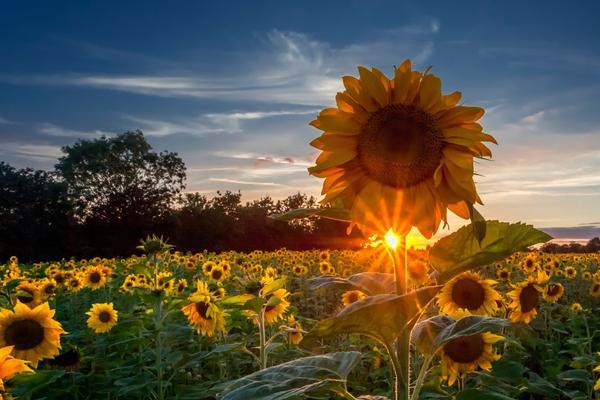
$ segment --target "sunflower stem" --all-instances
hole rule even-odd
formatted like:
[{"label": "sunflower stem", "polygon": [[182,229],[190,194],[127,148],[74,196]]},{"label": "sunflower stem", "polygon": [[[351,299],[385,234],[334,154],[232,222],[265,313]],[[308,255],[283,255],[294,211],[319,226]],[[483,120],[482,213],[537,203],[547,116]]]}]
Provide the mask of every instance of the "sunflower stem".
[{"label": "sunflower stem", "polygon": [[426,376],[429,369],[430,364],[433,359],[433,355],[426,355],[421,366],[418,377],[413,390],[412,395],[413,399],[418,399],[422,387]]},{"label": "sunflower stem", "polygon": [[265,309],[264,305],[261,309],[259,321],[260,349],[259,347],[260,368],[261,370],[267,368],[266,340],[265,319]]}]

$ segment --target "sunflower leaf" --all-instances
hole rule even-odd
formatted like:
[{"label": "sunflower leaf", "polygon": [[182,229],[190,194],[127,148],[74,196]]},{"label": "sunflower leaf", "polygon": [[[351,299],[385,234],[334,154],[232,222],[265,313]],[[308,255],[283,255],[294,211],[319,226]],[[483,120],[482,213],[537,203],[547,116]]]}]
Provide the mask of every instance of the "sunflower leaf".
[{"label": "sunflower leaf", "polygon": [[473,233],[479,244],[480,245],[486,235],[486,221],[484,217],[474,208],[473,204],[469,204],[470,213],[471,217],[471,224],[473,228]]},{"label": "sunflower leaf", "polygon": [[225,389],[218,398],[222,400],[244,400],[248,399],[261,400],[273,400],[298,399],[305,398],[309,395],[319,395],[343,390],[348,375],[357,364],[361,356],[361,352],[341,352],[315,356],[305,357],[255,372],[242,378],[229,382],[223,385]]},{"label": "sunflower leaf", "polygon": [[315,346],[320,338],[340,334],[354,333],[369,336],[383,343],[392,343],[402,332],[407,325],[433,298],[442,286],[431,286],[417,290],[402,296],[391,294],[380,294],[364,298],[344,308],[337,316],[320,321],[315,326],[302,340],[301,345],[306,348],[311,348]]},{"label": "sunflower leaf", "polygon": [[286,283],[287,279],[288,278],[284,276],[284,277],[274,280],[271,282],[265,285],[262,290],[262,296],[266,296],[274,292],[279,289],[283,288]]},{"label": "sunflower leaf", "polygon": [[287,222],[296,219],[305,218],[315,216],[346,222],[351,222],[349,211],[343,208],[333,207],[325,207],[323,208],[304,208],[296,209],[283,213],[270,215],[269,218]]},{"label": "sunflower leaf", "polygon": [[395,290],[394,274],[374,272],[363,272],[351,276],[347,278],[343,278],[329,275],[325,276],[321,276],[310,279],[310,286],[312,290],[316,289],[332,287],[338,287],[344,290],[359,290],[368,295],[391,293]]},{"label": "sunflower leaf", "polygon": [[439,275],[437,283],[445,283],[459,273],[497,261],[529,246],[550,240],[551,236],[526,224],[520,223],[510,223],[495,221],[487,221],[485,235],[482,240],[478,241],[471,224],[463,227],[451,234],[439,240],[430,250],[430,262]]}]

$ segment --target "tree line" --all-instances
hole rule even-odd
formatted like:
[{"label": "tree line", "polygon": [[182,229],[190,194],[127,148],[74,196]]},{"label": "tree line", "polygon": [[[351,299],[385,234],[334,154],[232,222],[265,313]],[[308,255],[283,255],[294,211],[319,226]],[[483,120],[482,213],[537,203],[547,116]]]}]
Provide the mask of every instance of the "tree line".
[{"label": "tree line", "polygon": [[126,256],[133,252],[140,239],[152,234],[163,236],[180,251],[271,250],[283,247],[296,250],[352,247],[354,236],[346,237],[346,223],[321,219],[300,220],[288,223],[271,219],[269,215],[288,211],[292,209],[318,206],[315,198],[298,193],[281,200],[273,200],[270,196],[242,204],[241,192],[218,192],[212,199],[200,193],[184,193],[186,174],[184,161],[174,152],[154,152],[140,130],[91,140],[82,140],[61,149],[64,155],[59,159],[53,171],[17,169],[4,162],[0,162],[0,263],[13,255],[24,261],[56,260],[73,257],[81,258]]}]

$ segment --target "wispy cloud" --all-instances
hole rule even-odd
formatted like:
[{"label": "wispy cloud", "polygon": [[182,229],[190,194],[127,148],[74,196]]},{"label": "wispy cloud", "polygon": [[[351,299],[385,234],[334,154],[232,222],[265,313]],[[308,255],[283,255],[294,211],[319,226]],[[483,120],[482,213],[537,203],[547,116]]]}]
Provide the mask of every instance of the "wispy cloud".
[{"label": "wispy cloud", "polygon": [[47,144],[36,144],[12,142],[5,142],[0,149],[0,154],[4,156],[10,155],[11,156],[15,156],[32,159],[41,159],[46,160],[59,158],[62,154],[59,146]]},{"label": "wispy cloud", "polygon": [[220,178],[211,178],[213,177],[207,179],[210,181],[215,182],[219,182],[235,184],[241,185],[264,186],[284,186],[283,184],[271,182],[248,181],[238,180],[234,179]]},{"label": "wispy cloud", "polygon": [[220,157],[238,159],[249,160],[253,160],[256,165],[265,164],[265,163],[270,164],[282,164],[306,166],[312,166],[314,163],[308,159],[309,157],[305,159],[289,156],[284,156],[262,155],[254,153],[236,153],[220,152],[216,152],[215,155]]},{"label": "wispy cloud", "polygon": [[0,124],[9,124],[13,123],[11,121],[0,116]]},{"label": "wispy cloud", "polygon": [[155,119],[144,118],[135,116],[124,116],[126,120],[136,123],[136,128],[142,129],[147,136],[165,136],[177,134],[187,134],[199,136],[203,136],[208,134],[231,133],[238,133],[243,131],[243,123],[247,121],[253,121],[267,118],[282,117],[298,115],[308,115],[318,113],[318,109],[300,109],[296,110],[258,111],[234,111],[227,113],[209,113],[195,117],[191,117],[180,118],[175,121],[170,121]]},{"label": "wispy cloud", "polygon": [[54,124],[48,123],[43,123],[39,129],[40,133],[51,136],[63,137],[76,138],[91,138],[103,136],[109,136],[113,135],[113,133],[100,130],[88,131],[83,131],[66,128]]},{"label": "wispy cloud", "polygon": [[[91,75],[81,74],[38,76],[0,76],[0,81],[22,85],[65,85],[114,90],[153,96],[208,98],[229,101],[248,101],[311,105],[331,104],[332,100],[331,94],[342,89],[339,74],[354,73],[347,68],[359,64],[371,64],[375,58],[382,65],[387,66],[399,63],[398,54],[410,56],[417,65],[424,62],[433,54],[434,48],[432,35],[439,31],[439,20],[427,20],[422,24],[394,30],[379,32],[378,36],[337,48],[303,33],[274,30],[259,39],[265,46],[252,54],[240,54],[239,69],[244,74],[228,75],[203,74],[197,75],[163,74],[131,75],[119,74],[114,75],[104,74]],[[107,54],[108,58],[122,54]],[[105,50],[99,50],[101,56],[105,54]],[[98,49],[92,49],[92,53],[98,53]]]}]

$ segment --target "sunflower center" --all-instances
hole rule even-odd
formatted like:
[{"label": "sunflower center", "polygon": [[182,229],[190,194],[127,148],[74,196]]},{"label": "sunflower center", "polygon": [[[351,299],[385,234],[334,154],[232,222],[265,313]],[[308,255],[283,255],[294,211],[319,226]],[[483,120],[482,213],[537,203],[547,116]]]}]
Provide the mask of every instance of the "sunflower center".
[{"label": "sunflower center", "polygon": [[442,132],[436,124],[431,115],[411,105],[391,104],[375,112],[363,126],[359,137],[357,149],[359,162],[371,177],[386,185],[398,188],[410,187],[432,177],[442,158],[442,152],[444,145]]},{"label": "sunflower center", "polygon": [[452,289],[452,299],[459,307],[470,310],[475,310],[481,307],[485,300],[485,290],[479,283],[471,279],[461,279],[455,283]]},{"label": "sunflower center", "polygon": [[90,274],[89,277],[90,282],[96,284],[94,283],[98,283],[101,281],[101,277],[100,273],[96,272],[94,272]]},{"label": "sunflower center", "polygon": [[212,271],[212,278],[216,280],[219,280],[221,278],[222,274],[222,272],[220,270],[216,269]]},{"label": "sunflower center", "polygon": [[4,333],[4,339],[7,345],[14,345],[16,350],[28,350],[34,348],[42,343],[44,339],[44,329],[42,325],[35,320],[25,319],[26,320],[15,321],[7,327]]},{"label": "sunflower center", "polygon": [[444,345],[443,349],[446,355],[455,362],[460,363],[470,363],[475,361],[484,353],[484,341],[480,333],[474,335],[461,337],[450,341]]},{"label": "sunflower center", "polygon": [[550,284],[548,287],[546,294],[550,296],[556,296],[558,293],[559,295],[560,290],[559,286],[555,284]]},{"label": "sunflower center", "polygon": [[524,313],[528,312],[534,309],[539,303],[539,291],[535,288],[533,284],[530,284],[525,287],[522,290],[519,297],[519,301],[521,305],[521,311]]},{"label": "sunflower center", "polygon": [[98,316],[98,319],[103,323],[107,323],[111,321],[111,314],[107,311],[101,311]]},{"label": "sunflower center", "polygon": [[207,302],[196,302],[195,305],[196,310],[200,316],[206,320],[209,320],[213,318],[209,316],[208,317],[207,312],[209,307]]}]

